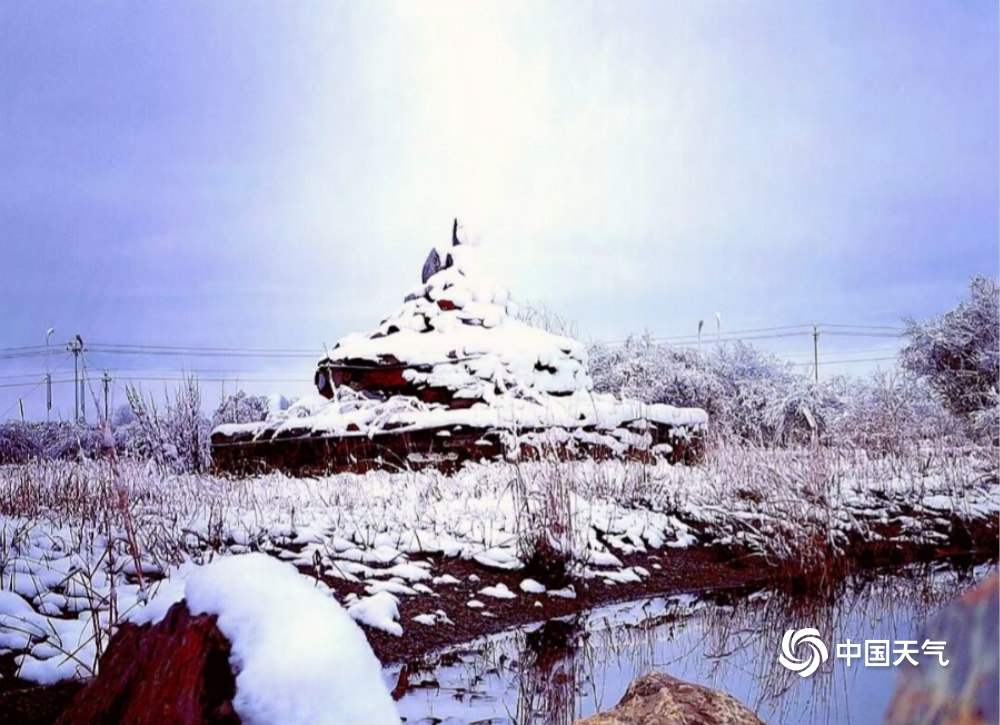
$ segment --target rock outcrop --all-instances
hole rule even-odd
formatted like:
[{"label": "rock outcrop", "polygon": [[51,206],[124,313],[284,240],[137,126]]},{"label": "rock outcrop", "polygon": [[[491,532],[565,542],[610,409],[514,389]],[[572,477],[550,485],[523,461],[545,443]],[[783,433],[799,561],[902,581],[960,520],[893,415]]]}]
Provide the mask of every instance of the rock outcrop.
[{"label": "rock outcrop", "polygon": [[159,725],[164,722],[179,725],[238,725],[240,721],[232,706],[232,699],[235,693],[235,680],[229,664],[230,644],[218,629],[215,616],[192,615],[182,602],[172,606],[163,620],[154,625],[124,624],[113,637],[100,662],[100,674],[76,694],[58,720],[56,725]]},{"label": "rock outcrop", "polygon": [[953,602],[927,622],[918,640],[921,644],[926,640],[945,642],[945,655],[948,665],[944,666],[932,659],[922,660],[917,667],[903,663],[894,695],[885,718],[885,725],[933,725],[947,723],[955,725],[984,725],[1000,722],[1000,578],[994,575],[984,583]]},{"label": "rock outcrop", "polygon": [[713,689],[683,681],[664,673],[650,673],[639,678],[631,683],[621,701],[611,710],[577,721],[574,725],[765,725],[754,712],[730,695]]},{"label": "rock outcrop", "polygon": [[293,473],[433,466],[446,469],[468,460],[532,457],[542,452],[567,457],[663,458],[672,462],[692,462],[698,458],[707,417],[703,410],[644,404],[593,392],[584,345],[572,339],[532,327],[518,319],[508,291],[492,282],[481,267],[477,248],[457,242],[457,220],[451,247],[432,250],[422,271],[422,284],[404,297],[403,305],[370,333],[349,335],[338,341],[318,363],[314,381],[321,397],[305,399],[261,423],[219,426],[212,434],[213,459],[221,469],[255,471],[274,467]]},{"label": "rock outcrop", "polygon": [[116,632],[99,663],[98,675],[77,694],[58,721],[64,723],[211,725],[267,725],[289,723],[399,725],[400,719],[381,674],[381,666],[358,623],[335,599],[306,578],[292,565],[262,553],[222,556],[195,568],[182,579],[184,596],[174,580],[147,605],[131,611],[135,620],[152,624],[125,624]]}]

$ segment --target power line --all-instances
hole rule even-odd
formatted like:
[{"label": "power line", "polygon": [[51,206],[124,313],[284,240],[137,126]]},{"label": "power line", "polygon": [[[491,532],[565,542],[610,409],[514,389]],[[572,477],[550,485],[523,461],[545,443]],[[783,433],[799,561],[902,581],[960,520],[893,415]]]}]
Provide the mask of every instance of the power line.
[{"label": "power line", "polygon": [[[740,330],[729,330],[720,333],[724,336],[729,335],[762,333],[767,332],[774,332],[803,329],[812,327],[812,325],[802,324],[804,325],[777,326],[773,327],[755,328]],[[698,335],[673,335],[655,336],[655,339],[662,340],[698,338]],[[703,337],[712,337],[711,333],[706,333]]]},{"label": "power line", "polygon": [[[897,356],[887,356],[885,357],[877,357],[861,358],[842,360],[832,360],[828,361],[822,360],[818,363],[820,366],[848,364],[880,361],[897,360]],[[814,362],[800,362],[791,364],[797,366],[803,366],[811,368],[814,366]]]},{"label": "power line", "polygon": [[33,345],[29,346],[19,346],[3,348],[0,348],[0,353],[16,353],[20,352],[43,351],[50,348],[50,346]]},{"label": "power line", "polygon": [[234,347],[190,346],[158,345],[123,343],[98,343],[89,344],[91,349],[104,348],[126,348],[142,350],[193,351],[229,352],[244,353],[296,353],[311,354],[322,351],[303,348],[268,348]]},{"label": "power line", "polygon": [[[889,347],[880,347],[876,348],[866,348],[847,350],[836,352],[828,352],[823,356],[826,358],[864,354],[890,352],[897,352],[899,348]],[[780,356],[788,359],[806,357],[813,358],[813,352],[792,352]]]},{"label": "power line", "polygon": [[155,345],[147,345],[123,343],[94,343],[88,345],[92,351],[96,351],[115,353],[144,354],[176,354],[209,355],[256,356],[292,356],[305,355],[314,356],[323,354],[322,348],[263,348],[241,347],[189,346]]},{"label": "power line", "polygon": [[13,388],[30,387],[44,383],[45,379],[43,374],[40,380],[37,375],[32,381],[19,383],[4,383],[0,384],[0,388]]},{"label": "power line", "polygon": [[4,360],[17,359],[25,359],[43,357],[61,354],[63,350],[56,348],[54,349],[45,349],[29,352],[0,352],[0,359]]},{"label": "power line", "polygon": [[0,375],[0,380],[4,381],[25,380],[33,381],[40,377],[44,377],[45,373],[43,372],[33,372],[29,373],[23,373],[7,375]]},{"label": "power line", "polygon": [[[119,376],[155,374],[178,374],[199,376],[204,375],[239,377],[244,376],[267,375],[293,373],[312,374],[313,368],[284,369],[280,370],[234,370],[218,368],[209,369],[203,368],[169,368],[161,366],[144,368],[107,368]],[[91,367],[104,369],[104,366],[91,365]]]},{"label": "power line", "polygon": [[[131,343],[88,342],[87,348],[95,353],[114,354],[125,354],[138,356],[157,355],[204,357],[304,357],[317,358],[325,354],[322,348],[300,348],[284,347],[266,348],[187,345],[158,345]],[[720,331],[715,334],[708,332],[703,335],[689,334],[650,335],[650,339],[657,342],[686,341],[703,341],[744,339],[749,340],[773,339],[811,334],[812,324],[799,324]],[[818,323],[819,328],[838,328],[833,330],[822,330],[825,334],[862,337],[873,336],[895,337],[894,333],[905,334],[905,328],[896,326],[835,323]],[[61,349],[44,346],[23,346],[19,347],[0,348],[0,359],[30,358],[62,353]],[[597,340],[597,344],[617,345],[626,342],[626,338],[617,340]]]},{"label": "power line", "polygon": [[[112,379],[116,381],[135,382],[183,382],[189,378],[182,375],[176,376],[165,376],[116,376]],[[306,378],[256,378],[242,381],[249,383],[306,383],[313,384]],[[196,380],[200,382],[230,382],[228,383],[240,382],[236,377],[213,377],[197,376]]]},{"label": "power line", "polygon": [[902,332],[905,332],[907,328],[899,326],[866,325],[862,324],[857,325],[838,323],[816,323],[821,327],[845,328],[858,329],[885,330],[890,330]]},{"label": "power line", "polygon": [[824,331],[825,335],[873,338],[890,338],[899,339],[904,337],[905,333],[871,332],[851,332],[832,330],[834,331]]},{"label": "power line", "polygon": [[18,397],[18,399],[5,410],[0,416],[0,421],[6,420],[7,417],[11,410],[20,405],[23,399],[24,398],[31,395],[40,387],[45,383],[44,379],[35,384],[35,385],[27,394]]}]

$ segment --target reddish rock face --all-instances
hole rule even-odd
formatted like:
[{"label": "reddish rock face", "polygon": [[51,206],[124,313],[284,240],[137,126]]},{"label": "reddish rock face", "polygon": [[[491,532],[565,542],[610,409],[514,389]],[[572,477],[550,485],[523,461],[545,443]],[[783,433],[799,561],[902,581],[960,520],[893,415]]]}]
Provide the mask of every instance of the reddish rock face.
[{"label": "reddish rock face", "polygon": [[[276,436],[268,430],[262,434],[242,433],[233,435],[212,433],[213,464],[218,470],[246,474],[255,474],[277,469],[292,475],[320,475],[345,472],[363,473],[370,470],[399,470],[431,468],[450,474],[467,461],[506,461],[509,455],[498,431],[481,427],[463,426],[442,426],[407,432],[387,431],[371,435],[314,436],[308,429],[298,430],[291,428]],[[622,455],[603,445],[582,443],[571,448],[563,444],[541,448],[522,442],[519,452],[520,460],[534,460],[554,456],[561,460],[592,458],[596,460],[620,459],[650,462],[655,456],[647,449],[631,449]],[[673,449],[663,458],[672,463],[694,464],[703,456],[703,437],[674,437],[670,426],[652,425],[650,431],[653,444],[669,443]]]},{"label": "reddish rock face", "polygon": [[419,369],[419,366],[411,368],[389,359],[376,364],[364,361],[353,361],[349,364],[336,364],[330,363],[320,368],[315,375],[314,379],[318,392],[329,400],[334,397],[334,387],[347,387],[358,392],[368,393],[385,398],[396,396],[410,396],[426,403],[438,403],[453,409],[468,408],[481,400],[474,398],[455,398],[455,391],[445,387],[415,384],[406,379],[404,373],[409,369]]},{"label": "reddish rock face", "polygon": [[177,725],[239,725],[239,719],[230,702],[235,693],[235,679],[229,664],[230,644],[216,626],[216,616],[191,616],[183,602],[173,606],[161,622],[153,626],[123,625],[113,637],[100,663],[99,674],[76,695],[57,721],[57,725],[160,725],[165,722]]}]

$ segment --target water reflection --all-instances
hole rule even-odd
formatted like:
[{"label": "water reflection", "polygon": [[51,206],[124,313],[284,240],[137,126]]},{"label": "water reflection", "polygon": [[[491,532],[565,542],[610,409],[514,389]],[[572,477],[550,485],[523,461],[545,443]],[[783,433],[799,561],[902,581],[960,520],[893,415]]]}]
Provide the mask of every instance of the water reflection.
[{"label": "water reflection", "polygon": [[[410,667],[409,689],[397,705],[408,723],[433,724],[486,723],[528,725],[562,725],[617,704],[631,680],[653,669],[731,693],[757,711],[770,724],[843,723],[880,723],[895,682],[896,668],[866,668],[857,660],[849,667],[834,657],[834,642],[915,639],[923,619],[944,603],[984,578],[993,566],[961,567],[942,563],[912,567],[894,574],[859,576],[843,581],[828,597],[792,597],[774,591],[724,592],[698,598],[686,595],[629,602],[498,634],[432,655]],[[776,659],[784,630],[816,626],[830,649],[831,657],[812,677],[803,678],[781,666]],[[386,668],[386,680],[395,682],[399,667]]]}]

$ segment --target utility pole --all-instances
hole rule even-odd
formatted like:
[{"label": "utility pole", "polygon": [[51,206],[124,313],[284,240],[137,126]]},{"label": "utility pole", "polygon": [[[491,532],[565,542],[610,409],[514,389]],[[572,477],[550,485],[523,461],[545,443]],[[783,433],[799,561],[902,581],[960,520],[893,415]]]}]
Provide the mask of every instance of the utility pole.
[{"label": "utility pole", "polygon": [[74,391],[75,395],[74,404],[74,423],[79,424],[81,420],[81,401],[83,389],[83,384],[79,376],[79,358],[84,349],[84,343],[81,336],[77,333],[67,346],[67,350],[73,353],[74,357]]},{"label": "utility pole", "polygon": [[104,421],[109,422],[109,386],[111,381],[111,377],[108,371],[105,370],[102,377],[104,397]]},{"label": "utility pole", "polygon": [[814,381],[818,384],[818,345],[819,331],[817,325],[813,325],[814,358]]},{"label": "utility pole", "polygon": [[46,423],[50,422],[50,416],[52,405],[52,383],[50,369],[50,363],[48,357],[48,350],[51,336],[54,332],[56,328],[49,328],[46,333],[46,387],[47,391],[46,406]]}]

